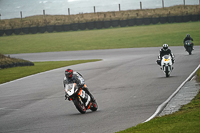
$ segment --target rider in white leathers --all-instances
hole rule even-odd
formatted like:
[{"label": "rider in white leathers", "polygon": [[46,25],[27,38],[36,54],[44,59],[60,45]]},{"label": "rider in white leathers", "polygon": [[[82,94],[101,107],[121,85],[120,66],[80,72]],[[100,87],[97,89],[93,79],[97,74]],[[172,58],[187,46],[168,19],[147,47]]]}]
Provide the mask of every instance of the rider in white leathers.
[{"label": "rider in white leathers", "polygon": [[[83,89],[91,98],[93,102],[95,101],[94,97],[92,95],[88,90],[88,89],[85,84],[85,82],[82,75],[80,73],[76,72],[75,73],[72,69],[69,69],[65,70],[65,76],[63,82],[65,88],[65,84],[74,83],[75,83],[79,86],[78,87]],[[69,100],[65,92],[65,100],[67,99]]]}]

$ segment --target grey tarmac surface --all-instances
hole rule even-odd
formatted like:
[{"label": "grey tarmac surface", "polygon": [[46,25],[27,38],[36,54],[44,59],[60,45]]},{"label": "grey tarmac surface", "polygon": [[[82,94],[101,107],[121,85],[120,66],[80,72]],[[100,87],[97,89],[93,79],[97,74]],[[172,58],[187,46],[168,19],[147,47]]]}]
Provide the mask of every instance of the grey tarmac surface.
[{"label": "grey tarmac surface", "polygon": [[[8,133],[13,132],[17,133],[26,132],[36,133],[40,132],[47,133],[61,132],[84,133],[111,133],[129,128],[145,121],[155,112],[158,106],[166,100],[200,63],[200,46],[196,46],[192,56],[190,56],[184,51],[183,47],[170,47],[176,58],[174,69],[169,78],[166,78],[164,74],[155,62],[160,48],[159,47],[151,48],[142,48],[120,49],[102,50],[82,51],[60,52],[38,53],[9,55],[12,57],[21,58],[33,61],[48,61],[69,60],[92,59],[104,59],[98,62],[80,64],[61,68],[38,74],[3,84],[0,85],[0,132]],[[83,74],[87,85],[97,101],[99,108],[95,113],[88,110],[86,114],[80,114],[76,109],[72,102],[66,101],[64,99],[64,91],[62,83],[65,68],[71,68]]]}]

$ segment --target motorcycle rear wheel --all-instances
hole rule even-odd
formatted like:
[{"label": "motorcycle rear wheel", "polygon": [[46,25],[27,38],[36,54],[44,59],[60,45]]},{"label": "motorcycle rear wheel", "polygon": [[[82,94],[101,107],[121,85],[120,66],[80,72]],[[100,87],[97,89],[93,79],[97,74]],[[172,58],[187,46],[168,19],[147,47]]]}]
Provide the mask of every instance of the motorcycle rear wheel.
[{"label": "motorcycle rear wheel", "polygon": [[86,108],[84,104],[82,102],[82,105],[78,98],[77,98],[73,100],[75,106],[79,112],[83,114],[86,113]]}]

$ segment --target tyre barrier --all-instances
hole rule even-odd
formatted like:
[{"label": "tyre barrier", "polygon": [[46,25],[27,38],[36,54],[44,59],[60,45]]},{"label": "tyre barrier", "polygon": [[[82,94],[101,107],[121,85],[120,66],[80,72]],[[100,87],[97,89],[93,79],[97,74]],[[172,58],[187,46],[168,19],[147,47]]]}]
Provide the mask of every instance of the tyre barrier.
[{"label": "tyre barrier", "polygon": [[104,21],[103,24],[104,28],[110,28],[111,26],[111,22],[109,21]]},{"label": "tyre barrier", "polygon": [[79,29],[81,30],[85,30],[86,28],[86,23],[79,23]]},{"label": "tyre barrier", "polygon": [[95,27],[95,26],[94,22],[86,22],[86,28],[90,30],[94,29]]},{"label": "tyre barrier", "polygon": [[22,27],[22,32],[25,34],[29,34],[29,27],[24,27],[23,29]]},{"label": "tyre barrier", "polygon": [[46,30],[49,34],[50,33],[54,32],[54,25],[48,25],[46,26]]},{"label": "tyre barrier", "polygon": [[192,15],[176,16],[159,17],[155,18],[136,18],[124,20],[118,20],[102,21],[98,21],[82,23],[75,23],[63,25],[50,25],[39,27],[26,27],[14,29],[7,29],[5,30],[1,29],[0,32],[0,36],[7,35],[9,35],[8,36],[13,34],[18,35],[21,33],[27,34],[31,33],[32,34],[48,32],[49,33],[56,31],[57,32],[68,31],[72,30],[73,31],[89,29],[90,30],[94,29],[98,29],[114,27],[118,27],[118,26],[122,27],[138,25],[144,25],[155,24],[162,23],[160,24],[169,23],[176,23],[194,21],[200,21],[200,14],[196,15]]},{"label": "tyre barrier", "polygon": [[12,62],[14,63],[6,64],[1,64],[0,67],[2,69],[14,67],[23,66],[34,66],[34,63],[32,62]]},{"label": "tyre barrier", "polygon": [[40,33],[44,33],[46,30],[46,26],[41,26],[43,27],[38,27],[38,32]]},{"label": "tyre barrier", "polygon": [[122,27],[126,27],[127,25],[127,20],[120,20],[119,24],[121,28]]},{"label": "tyre barrier", "polygon": [[95,28],[98,29],[102,29],[103,27],[103,22],[101,21],[96,21],[95,24]]},{"label": "tyre barrier", "polygon": [[119,25],[119,20],[112,20],[111,22],[111,26],[114,27],[118,27]]},{"label": "tyre barrier", "polygon": [[128,21],[127,19],[128,26],[134,26],[136,22],[135,20],[137,19],[129,19]]},{"label": "tyre barrier", "polygon": [[34,34],[38,33],[38,27],[30,27],[30,33]]},{"label": "tyre barrier", "polygon": [[13,34],[13,29],[6,29],[5,32],[6,36],[7,34],[8,36]]},{"label": "tyre barrier", "polygon": [[21,32],[21,28],[16,28],[18,29],[14,29],[14,33],[15,35],[19,35]]},{"label": "tyre barrier", "polygon": [[76,31],[79,29],[79,24],[77,23],[72,23],[74,24],[70,24],[70,28],[71,30]]}]

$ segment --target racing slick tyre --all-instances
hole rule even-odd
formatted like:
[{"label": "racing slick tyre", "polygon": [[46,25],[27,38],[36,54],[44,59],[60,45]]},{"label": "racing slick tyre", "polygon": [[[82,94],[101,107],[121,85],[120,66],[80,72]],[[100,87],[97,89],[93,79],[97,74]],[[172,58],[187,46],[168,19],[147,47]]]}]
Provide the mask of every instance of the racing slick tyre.
[{"label": "racing slick tyre", "polygon": [[83,114],[86,112],[86,108],[83,102],[81,103],[79,100],[79,98],[77,98],[73,100],[73,102],[78,111]]},{"label": "racing slick tyre", "polygon": [[96,102],[92,102],[92,104],[90,108],[90,110],[95,111],[98,109],[98,106]]}]

